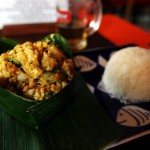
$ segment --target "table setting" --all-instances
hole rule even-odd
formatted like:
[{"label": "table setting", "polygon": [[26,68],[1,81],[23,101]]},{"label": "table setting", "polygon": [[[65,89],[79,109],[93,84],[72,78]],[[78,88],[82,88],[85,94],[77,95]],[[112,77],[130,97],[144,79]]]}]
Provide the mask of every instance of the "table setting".
[{"label": "table setting", "polygon": [[[104,76],[108,65],[111,59],[121,50],[137,48],[148,51],[148,46],[150,42],[150,37],[149,33],[123,19],[111,14],[102,14],[102,5],[100,1],[89,1],[86,8],[83,1],[80,1],[78,7],[73,3],[67,3],[60,4],[58,10],[59,16],[57,23],[53,22],[10,24],[4,25],[0,30],[0,47],[1,51],[0,60],[1,69],[0,78],[0,84],[2,84],[0,88],[0,118],[1,122],[0,127],[0,149],[7,150],[14,150],[18,149],[25,150],[81,150],[111,150],[128,149],[145,150],[150,148],[149,142],[150,128],[150,104],[149,99],[145,101],[145,97],[137,102],[133,97],[132,101],[124,101],[121,96],[116,97],[112,93],[107,91],[104,85]],[[40,93],[32,95],[20,94],[21,89],[25,90],[28,87],[22,87],[33,82],[36,86],[47,90],[46,86],[47,80],[50,84],[58,85],[56,81],[49,79],[49,75],[57,75],[55,80],[58,78],[58,82],[66,85],[59,89],[60,85],[53,89],[57,91],[54,95],[52,91],[46,91],[44,96]],[[15,67],[13,75],[19,72],[23,73],[27,80],[19,81],[18,78],[10,76],[8,81],[3,82],[3,66]],[[111,85],[117,80],[117,75],[119,76],[120,71],[113,72],[113,68],[123,61],[124,65],[117,67],[122,69],[124,77],[128,70],[131,77],[131,75],[125,59],[126,58],[118,56],[121,60],[111,66],[112,70],[107,74],[115,73],[114,78],[110,80]],[[79,17],[84,23],[81,28],[85,30],[81,35],[75,34],[78,32],[73,30],[75,25],[80,28],[81,22],[76,22]],[[123,84],[127,85],[128,91],[123,92],[126,96],[133,89],[137,89],[136,86],[131,88],[129,77]],[[51,71],[45,67],[50,60],[56,64]],[[64,34],[65,32],[58,30],[58,25],[69,29],[69,34]],[[89,17],[84,21],[86,14],[84,10],[88,8]],[[144,59],[147,63],[148,52],[146,55],[142,53],[141,56],[145,56]],[[36,69],[36,73],[41,70],[41,75],[34,74],[33,69]],[[28,67],[29,71],[25,68],[27,63],[31,67]],[[14,78],[18,85],[14,87]],[[19,53],[22,49],[21,60]],[[116,87],[121,91],[121,85],[120,87]],[[140,54],[135,55],[140,58]],[[73,75],[69,72],[74,71]],[[141,70],[145,69],[143,65]],[[67,66],[70,69],[68,73]],[[141,77],[146,85],[145,80]],[[79,15],[75,14],[79,11]],[[51,57],[55,57],[54,61]],[[34,63],[33,58],[36,58]],[[109,88],[114,90],[114,87]],[[61,72],[59,75],[59,68]],[[123,82],[116,82],[119,84]],[[32,57],[29,56],[33,53]],[[32,67],[36,64],[35,68]]]}]

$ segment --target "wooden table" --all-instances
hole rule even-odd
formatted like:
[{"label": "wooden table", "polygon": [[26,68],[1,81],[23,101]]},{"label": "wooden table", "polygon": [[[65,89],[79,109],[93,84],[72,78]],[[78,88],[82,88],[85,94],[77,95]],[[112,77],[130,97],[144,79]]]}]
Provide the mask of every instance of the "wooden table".
[{"label": "wooden table", "polygon": [[[120,25],[118,25],[118,31],[114,31],[117,27],[113,25],[110,27],[111,29],[108,28],[108,24],[110,20],[110,22],[114,22],[112,16],[112,15],[106,15],[103,19],[104,22],[102,22],[101,27],[98,31],[98,32],[88,38],[88,44],[87,49],[98,47],[106,47],[118,45],[129,44],[136,44],[145,47],[150,43],[149,33],[147,33],[143,31],[137,27],[134,28],[134,26],[127,22],[121,19]],[[32,25],[23,25],[5,26],[3,30],[0,31],[0,37],[5,37],[13,39],[21,43],[26,42],[24,41],[29,41],[33,42],[41,39],[50,33],[51,33],[55,32],[56,28],[55,29],[55,24],[36,24]],[[114,148],[111,149],[113,150],[146,150],[150,149],[150,135],[147,135],[137,139],[121,145]],[[121,30],[128,30],[130,29],[126,29],[126,25],[128,25],[129,26],[133,33],[133,27],[134,29],[134,33],[135,31],[137,36],[135,41],[135,36],[131,35],[131,37],[129,40],[130,34],[124,33],[125,37],[120,35]],[[119,22],[120,20],[119,18],[115,16],[116,17],[113,16],[115,21]],[[143,42],[143,36],[147,38]]]},{"label": "wooden table", "polygon": [[[3,37],[9,38],[18,41],[20,43],[22,43],[28,41],[34,42],[40,40],[44,37],[48,35],[50,33],[52,33],[56,31],[56,24],[34,24],[30,25],[13,25],[5,26],[3,30],[0,32],[0,36]],[[111,46],[115,45],[111,41],[105,38],[98,33],[95,33],[95,34],[89,37],[88,40],[88,45],[86,49],[97,47],[102,47]]]}]

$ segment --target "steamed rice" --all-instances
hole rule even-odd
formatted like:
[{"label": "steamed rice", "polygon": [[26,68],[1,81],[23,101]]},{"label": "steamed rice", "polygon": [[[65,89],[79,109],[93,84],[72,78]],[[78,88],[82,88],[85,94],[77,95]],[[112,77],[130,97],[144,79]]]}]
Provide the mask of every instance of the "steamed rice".
[{"label": "steamed rice", "polygon": [[141,48],[136,46],[134,47],[130,47],[122,49],[118,51],[112,56],[108,62],[106,67],[102,78],[102,82],[104,86],[106,92],[110,94],[111,96],[120,100],[124,102],[130,101],[131,102],[146,102],[150,101],[150,51],[143,48]]}]

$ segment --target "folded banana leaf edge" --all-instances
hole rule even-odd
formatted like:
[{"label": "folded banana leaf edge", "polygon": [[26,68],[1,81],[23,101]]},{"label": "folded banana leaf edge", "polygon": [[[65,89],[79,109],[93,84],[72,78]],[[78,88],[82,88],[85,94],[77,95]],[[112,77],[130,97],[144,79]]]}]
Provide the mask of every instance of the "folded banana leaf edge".
[{"label": "folded banana leaf edge", "polygon": [[[51,104],[47,101],[40,103],[23,98],[12,93],[4,89],[0,88],[0,149],[11,150],[21,149],[22,150],[102,150],[109,145],[114,142],[118,140],[121,136],[120,130],[117,125],[113,122],[97,100],[94,95],[90,92],[85,83],[81,75],[78,69],[74,78],[67,87],[57,95],[53,96],[53,100],[51,100]],[[7,43],[7,49],[4,45],[3,51],[13,48],[17,43],[14,41],[8,41],[8,39],[0,39],[0,48],[2,43]],[[67,42],[65,41],[58,46],[64,47],[68,57],[72,57],[72,52],[67,53],[68,45],[63,43]],[[21,108],[19,113],[13,110],[19,107],[25,107],[22,113]],[[61,42],[65,40],[58,35],[54,38],[57,38],[53,41],[58,44],[56,39],[61,38]],[[48,38],[52,38],[54,36],[48,35]],[[39,120],[36,120],[36,115]],[[40,121],[45,123],[40,124]],[[29,117],[28,114],[32,116],[33,117]],[[8,102],[6,104],[5,100]],[[22,101],[20,105],[20,100]],[[13,102],[13,107],[11,106]],[[45,117],[44,112],[46,115]]]}]

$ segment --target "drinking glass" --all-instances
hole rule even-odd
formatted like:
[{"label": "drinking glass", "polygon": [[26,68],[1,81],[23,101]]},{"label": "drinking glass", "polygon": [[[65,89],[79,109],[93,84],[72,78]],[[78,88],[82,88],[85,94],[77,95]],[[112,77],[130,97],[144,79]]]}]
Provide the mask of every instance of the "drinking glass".
[{"label": "drinking glass", "polygon": [[58,0],[57,7],[58,16],[57,23],[57,30],[59,34],[60,34],[67,39],[70,46],[73,51],[77,51],[85,49],[87,45],[87,38],[98,30],[100,26],[102,15],[102,5],[100,0]]}]

